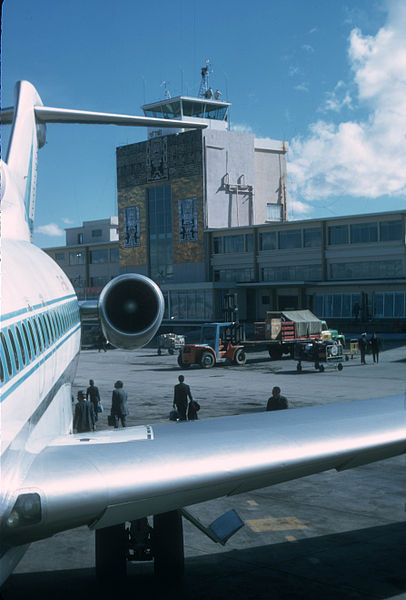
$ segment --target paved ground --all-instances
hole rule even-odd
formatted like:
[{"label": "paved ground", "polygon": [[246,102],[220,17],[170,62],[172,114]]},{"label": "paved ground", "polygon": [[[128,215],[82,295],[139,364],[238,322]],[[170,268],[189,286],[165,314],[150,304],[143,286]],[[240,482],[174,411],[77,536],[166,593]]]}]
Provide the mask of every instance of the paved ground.
[{"label": "paved ground", "polygon": [[[212,501],[190,509],[206,525],[231,507],[238,511],[246,525],[223,547],[217,546],[185,521],[186,572],[183,588],[174,591],[175,597],[201,599],[231,596],[237,599],[361,599],[406,598],[406,457],[398,457],[342,473],[328,472],[230,498]],[[200,418],[263,411],[272,386],[279,385],[293,407],[406,393],[406,344],[382,352],[380,364],[374,365],[370,356],[366,366],[361,366],[358,358],[345,362],[342,373],[332,369],[320,374],[308,365],[300,375],[296,371],[296,363],[288,360],[270,362],[264,353],[250,353],[247,365],[243,368],[223,366],[208,370],[193,368],[183,372],[201,406]],[[75,598],[134,597],[162,598],[171,595],[170,590],[156,588],[150,563],[130,565],[127,583],[115,592],[97,589],[93,571],[94,558],[93,535],[84,527],[32,545],[3,590],[4,600],[23,600],[35,590],[35,597]],[[180,372],[175,357],[166,354],[159,357],[154,349],[142,349],[136,353],[116,350],[105,353],[87,351],[82,353],[74,390],[86,388],[89,378],[94,378],[100,389],[104,405],[109,409],[112,385],[116,379],[122,379],[129,394],[131,415],[129,425],[167,421],[172,402],[173,387]],[[99,429],[108,427],[105,412],[99,422]]]}]

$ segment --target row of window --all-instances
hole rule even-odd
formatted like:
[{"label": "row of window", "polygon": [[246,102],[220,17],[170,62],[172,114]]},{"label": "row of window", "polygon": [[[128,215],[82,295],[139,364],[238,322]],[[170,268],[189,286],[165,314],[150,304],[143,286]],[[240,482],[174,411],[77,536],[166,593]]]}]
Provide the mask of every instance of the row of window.
[{"label": "row of window", "polygon": [[76,300],[34,316],[30,316],[20,322],[12,324],[3,330],[0,335],[1,352],[0,369],[1,382],[12,377],[30,363],[80,321],[78,306]]},{"label": "row of window", "polygon": [[190,291],[169,291],[164,293],[166,306],[165,315],[166,318],[181,319],[187,320],[192,319],[198,319],[211,320],[213,317],[213,294],[211,290],[199,289]]},{"label": "row of window", "polygon": [[327,319],[331,317],[338,318],[364,318],[372,316],[376,318],[402,318],[406,317],[406,292],[397,292],[375,292],[369,302],[365,300],[362,305],[361,293],[333,294],[315,294],[313,301],[313,312],[318,316]]},{"label": "row of window", "polygon": [[403,273],[402,262],[401,260],[386,260],[384,261],[371,261],[348,263],[333,263],[329,265],[330,271],[330,279],[334,280],[351,279],[380,279],[396,277],[402,277]]},{"label": "row of window", "polygon": [[321,264],[312,264],[308,265],[296,265],[272,267],[265,267],[261,269],[261,281],[318,281],[322,279],[322,268]]},{"label": "row of window", "polygon": [[254,268],[237,268],[235,269],[222,269],[214,271],[214,281],[233,282],[250,282],[254,281]]},{"label": "row of window", "polygon": [[[403,228],[401,220],[395,220],[370,223],[362,223],[328,226],[328,244],[333,245],[396,241],[402,240]],[[272,250],[280,250],[304,248],[320,248],[322,241],[321,227],[310,227],[301,229],[286,229],[278,231],[268,231],[259,233],[259,250],[263,251]],[[213,254],[249,252],[253,250],[253,234],[241,234],[230,236],[219,236],[213,237]]]},{"label": "row of window", "polygon": [[[108,249],[108,248],[93,250],[89,250],[89,264],[119,263],[119,246]],[[82,265],[86,264],[86,251],[75,251],[69,252],[69,265]],[[65,252],[55,252],[55,260],[60,263],[65,261]]]}]

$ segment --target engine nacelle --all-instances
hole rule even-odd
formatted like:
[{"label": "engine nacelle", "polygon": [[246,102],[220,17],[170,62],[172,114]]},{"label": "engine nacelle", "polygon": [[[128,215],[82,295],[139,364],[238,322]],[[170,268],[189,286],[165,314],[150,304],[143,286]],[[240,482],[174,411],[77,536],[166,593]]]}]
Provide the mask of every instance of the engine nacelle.
[{"label": "engine nacelle", "polygon": [[107,340],[114,346],[126,349],[135,349],[147,344],[157,332],[163,318],[165,305],[162,293],[158,286],[151,280],[143,275],[135,274],[124,274],[115,278],[104,287],[99,297],[98,310],[103,333]]}]

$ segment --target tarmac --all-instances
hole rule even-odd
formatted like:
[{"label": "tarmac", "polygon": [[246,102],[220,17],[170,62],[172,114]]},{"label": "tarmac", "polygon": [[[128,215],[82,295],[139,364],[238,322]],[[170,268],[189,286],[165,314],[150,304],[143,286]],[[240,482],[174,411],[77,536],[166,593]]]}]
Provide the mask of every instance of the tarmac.
[{"label": "tarmac", "polygon": [[[229,498],[223,498],[188,508],[205,526],[232,507],[246,524],[223,546],[215,544],[184,519],[185,559],[185,576],[181,587],[159,587],[154,579],[152,563],[129,563],[127,580],[123,582],[114,580],[112,589],[98,589],[94,573],[94,534],[85,527],[56,535],[52,538],[32,544],[1,592],[4,600],[25,600],[28,596],[63,599],[124,597],[218,599],[231,596],[234,600],[341,599],[406,599],[406,455],[339,473],[331,471]],[[106,429],[114,380],[121,379],[128,393],[130,410],[128,425],[167,422],[173,399],[173,387],[182,372],[200,406],[199,419],[263,411],[273,386],[277,384],[288,399],[290,408],[367,398],[406,394],[406,340],[396,340],[381,353],[379,364],[373,364],[370,354],[364,367],[358,355],[344,363],[342,372],[331,366],[322,373],[315,370],[312,364],[303,363],[303,373],[296,372],[296,362],[291,360],[269,361],[266,351],[249,353],[245,367],[220,365],[208,370],[193,367],[183,372],[178,368],[176,355],[163,354],[159,357],[154,347],[136,351],[109,350],[105,353],[92,350],[82,351],[73,392],[86,388],[91,377],[99,388],[105,411],[100,416],[97,429]]]}]

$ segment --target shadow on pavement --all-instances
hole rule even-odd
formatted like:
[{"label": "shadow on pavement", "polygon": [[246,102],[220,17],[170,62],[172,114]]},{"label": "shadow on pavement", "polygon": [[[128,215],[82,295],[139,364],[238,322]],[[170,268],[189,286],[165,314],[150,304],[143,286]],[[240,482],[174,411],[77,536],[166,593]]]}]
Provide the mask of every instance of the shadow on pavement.
[{"label": "shadow on pavement", "polygon": [[114,598],[179,598],[199,600],[231,598],[235,600],[294,600],[304,599],[321,600],[384,599],[406,593],[406,523],[402,522],[320,537],[187,558],[185,577],[181,588],[172,587],[169,581],[160,587],[154,582],[152,563],[128,566],[129,575],[123,585],[113,577],[111,587],[100,589],[96,584],[93,569],[83,569],[17,574],[9,579],[2,591],[2,600],[24,600],[28,597],[85,600],[95,597],[99,600]]}]

